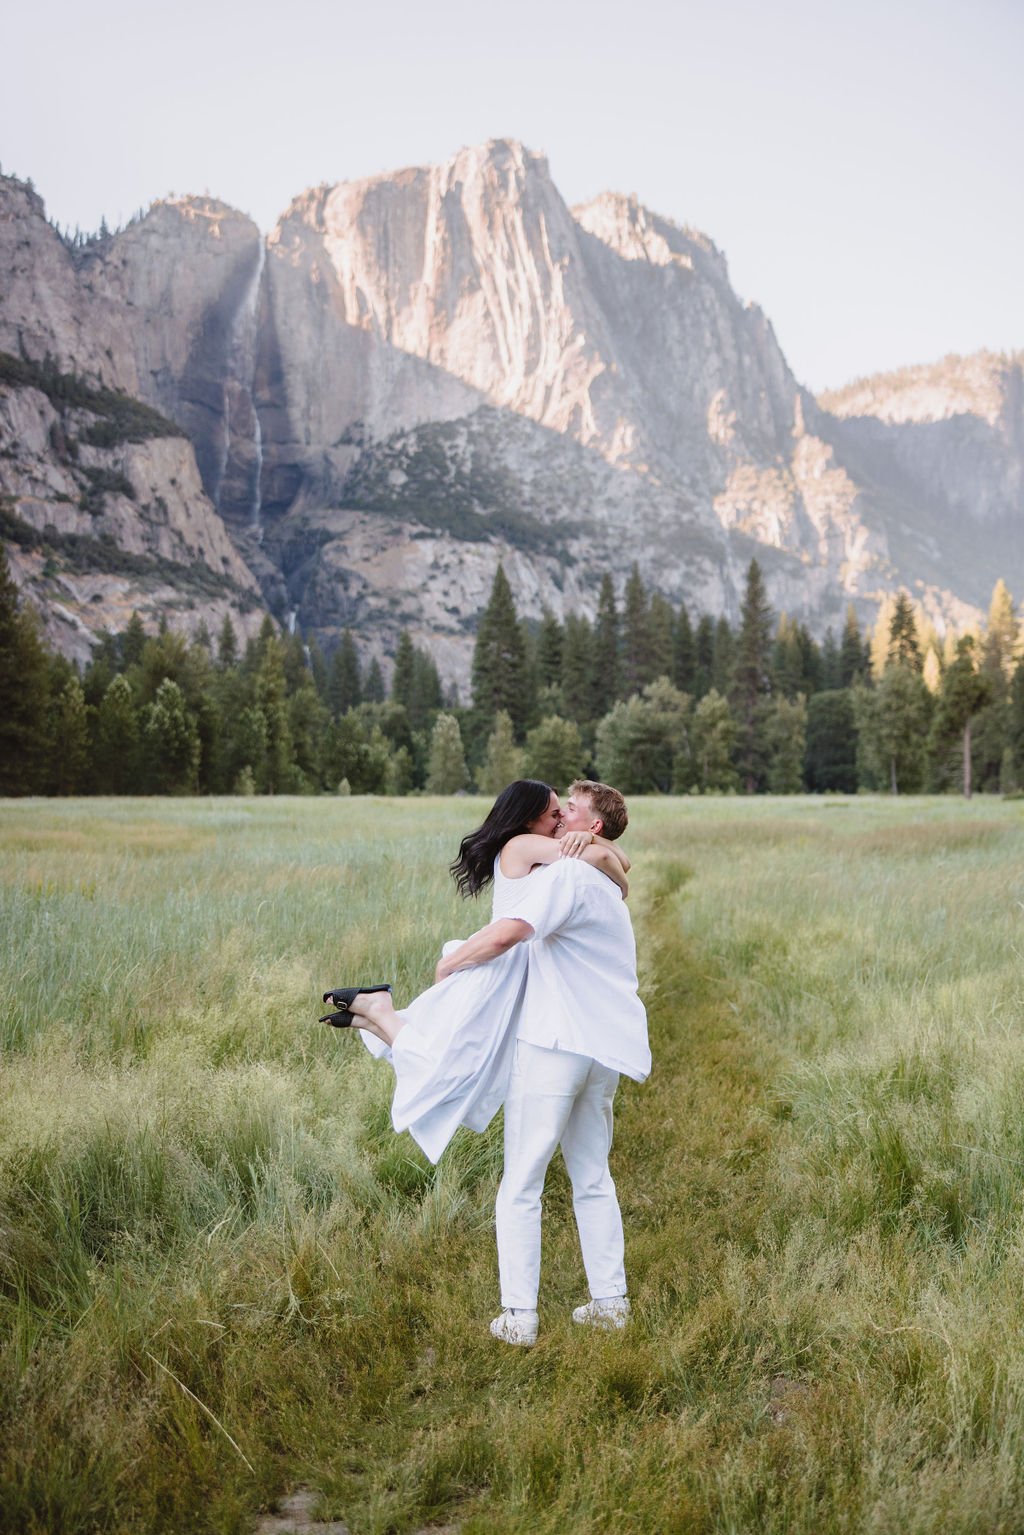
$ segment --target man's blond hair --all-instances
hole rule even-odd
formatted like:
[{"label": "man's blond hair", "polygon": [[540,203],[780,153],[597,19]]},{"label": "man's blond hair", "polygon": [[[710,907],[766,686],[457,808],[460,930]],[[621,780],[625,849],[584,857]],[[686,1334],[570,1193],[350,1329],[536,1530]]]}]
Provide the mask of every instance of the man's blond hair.
[{"label": "man's blond hair", "polygon": [[628,815],[624,798],[618,790],[598,782],[586,780],[577,780],[569,787],[569,797],[580,796],[588,800],[596,817],[602,820],[602,835],[609,840],[614,840],[620,836],[628,824]]}]

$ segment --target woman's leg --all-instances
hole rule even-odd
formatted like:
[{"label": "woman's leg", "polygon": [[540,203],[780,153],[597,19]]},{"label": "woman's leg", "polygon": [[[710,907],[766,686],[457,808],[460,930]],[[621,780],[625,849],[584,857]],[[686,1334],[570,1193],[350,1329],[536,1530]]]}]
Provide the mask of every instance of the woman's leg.
[{"label": "woman's leg", "polygon": [[361,1028],[374,1035],[390,1046],[394,1044],[395,1039],[406,1023],[406,1019],[396,1011],[389,993],[383,992],[360,992],[356,996],[348,1007],[353,1016],[353,1026]]}]

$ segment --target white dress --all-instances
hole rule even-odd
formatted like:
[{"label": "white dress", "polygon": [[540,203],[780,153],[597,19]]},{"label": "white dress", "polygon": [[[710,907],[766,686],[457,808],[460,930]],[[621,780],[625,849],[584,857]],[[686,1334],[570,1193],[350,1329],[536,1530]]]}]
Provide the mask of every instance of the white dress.
[{"label": "white dress", "polygon": [[[407,1021],[391,1047],[364,1030],[359,1030],[364,1044],[377,1058],[390,1058],[396,1076],[391,1118],[396,1132],[408,1129],[430,1160],[436,1164],[460,1123],[478,1132],[485,1129],[506,1097],[513,1058],[519,1011],[527,977],[528,944],[519,944],[494,960],[459,971],[419,995],[400,1015]],[[496,858],[491,921],[500,919],[517,900],[524,880],[504,877]],[[444,944],[445,954],[458,947],[461,939]]]}]

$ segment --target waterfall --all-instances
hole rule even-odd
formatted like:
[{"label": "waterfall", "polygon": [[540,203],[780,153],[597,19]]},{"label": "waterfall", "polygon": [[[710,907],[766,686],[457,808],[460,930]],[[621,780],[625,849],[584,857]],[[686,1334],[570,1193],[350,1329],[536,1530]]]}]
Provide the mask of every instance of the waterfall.
[{"label": "waterfall", "polygon": [[262,500],[262,477],[263,455],[261,423],[252,392],[254,379],[250,377],[250,398],[252,402],[253,434],[253,444],[256,467],[250,518],[250,526],[258,540],[262,538],[262,527],[260,519]]},{"label": "waterfall", "polygon": [[[219,511],[232,445],[232,395],[241,395],[248,408],[245,412],[249,428],[254,470],[248,508],[248,525],[258,540],[262,533],[261,521],[263,449],[261,425],[254,395],[258,326],[259,295],[265,263],[266,249],[261,235],[256,264],[234,315],[228,339],[226,376],[223,387],[223,439],[215,502]],[[236,406],[235,419],[241,414]]]}]

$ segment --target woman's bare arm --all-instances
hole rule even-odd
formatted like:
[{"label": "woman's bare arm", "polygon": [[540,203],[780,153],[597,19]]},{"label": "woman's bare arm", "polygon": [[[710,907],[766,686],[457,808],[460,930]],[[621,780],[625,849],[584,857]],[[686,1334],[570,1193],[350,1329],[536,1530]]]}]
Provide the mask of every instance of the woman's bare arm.
[{"label": "woman's bare arm", "polygon": [[510,839],[501,850],[500,865],[502,873],[508,878],[521,878],[536,866],[557,861],[562,854],[559,840],[537,834],[524,833]]},{"label": "woman's bare arm", "polygon": [[555,839],[535,834],[522,834],[511,839],[501,851],[500,864],[503,875],[512,879],[524,877],[537,865],[554,863],[564,856],[579,856],[610,878],[622,891],[624,899],[628,892],[628,884],[625,878],[627,860],[622,852],[604,839],[582,840],[593,836],[589,833],[575,834],[569,833],[567,837],[578,839],[569,851],[563,846],[567,838]]},{"label": "woman's bare arm", "polygon": [[587,846],[599,846],[614,854],[621,866],[624,873],[628,873],[631,866],[631,861],[622,849],[616,844],[604,838],[587,831],[566,832],[558,840],[562,850],[562,856],[578,856]]}]

